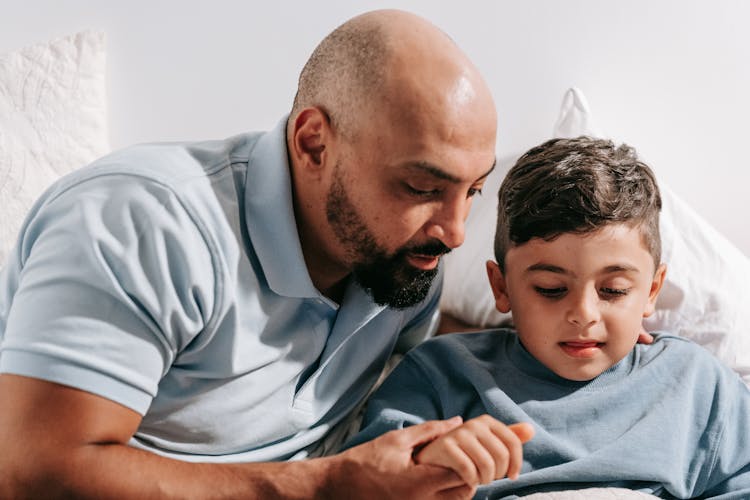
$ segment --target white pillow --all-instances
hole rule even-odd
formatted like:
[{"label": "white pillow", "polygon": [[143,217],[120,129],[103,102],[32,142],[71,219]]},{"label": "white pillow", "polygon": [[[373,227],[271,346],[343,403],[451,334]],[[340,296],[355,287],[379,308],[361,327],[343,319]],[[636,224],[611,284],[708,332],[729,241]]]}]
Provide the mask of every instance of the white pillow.
[{"label": "white pillow", "polygon": [[[648,331],[665,331],[689,338],[703,346],[741,375],[745,382],[750,385],[750,260],[697,214],[660,180],[663,208],[660,219],[663,259],[667,266],[666,280],[656,305],[656,313],[643,322]],[[469,324],[485,328],[499,324],[511,316],[496,311],[485,273],[485,260],[494,259],[494,237],[497,203],[497,192],[505,174],[515,161],[517,157],[498,160],[498,167],[488,179],[481,197],[477,198],[467,221],[465,243],[445,257],[445,283],[440,309]],[[553,133],[553,137],[602,136],[595,128],[584,95],[574,87],[566,92],[559,117]]]},{"label": "white pillow", "polygon": [[16,242],[17,234],[24,217],[32,204],[45,188],[62,175],[103,155],[109,150],[106,114],[105,63],[105,41],[103,33],[88,31],[0,55],[0,268]]}]

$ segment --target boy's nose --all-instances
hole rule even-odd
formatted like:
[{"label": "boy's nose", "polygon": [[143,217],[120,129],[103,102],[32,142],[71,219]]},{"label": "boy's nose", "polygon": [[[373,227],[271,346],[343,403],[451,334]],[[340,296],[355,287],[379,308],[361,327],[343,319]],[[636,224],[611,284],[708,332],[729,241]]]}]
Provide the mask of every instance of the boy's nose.
[{"label": "boy's nose", "polygon": [[589,291],[581,293],[576,296],[572,297],[572,302],[567,314],[567,320],[571,323],[583,328],[590,326],[599,321],[601,316],[598,305],[599,301],[598,295],[595,290],[593,292]]}]

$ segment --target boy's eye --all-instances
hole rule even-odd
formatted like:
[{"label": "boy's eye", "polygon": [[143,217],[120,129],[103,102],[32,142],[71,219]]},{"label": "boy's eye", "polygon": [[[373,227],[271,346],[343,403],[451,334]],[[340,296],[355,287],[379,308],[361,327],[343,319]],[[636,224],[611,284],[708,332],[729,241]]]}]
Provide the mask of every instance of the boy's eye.
[{"label": "boy's eye", "polygon": [[536,286],[534,288],[536,292],[545,297],[550,298],[559,298],[565,295],[567,288],[563,287],[547,288]]},{"label": "boy's eye", "polygon": [[631,288],[616,288],[604,287],[600,289],[600,295],[604,297],[604,298],[608,298],[612,299],[617,298],[624,296],[628,294]]},{"label": "boy's eye", "polygon": [[473,197],[476,195],[481,195],[482,193],[482,188],[475,188],[473,187],[468,189],[467,196],[469,198]]}]

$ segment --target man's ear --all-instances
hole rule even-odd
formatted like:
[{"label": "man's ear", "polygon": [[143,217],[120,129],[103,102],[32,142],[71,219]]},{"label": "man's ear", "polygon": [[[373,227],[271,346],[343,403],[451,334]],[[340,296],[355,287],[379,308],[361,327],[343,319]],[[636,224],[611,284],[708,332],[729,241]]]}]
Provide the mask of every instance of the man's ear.
[{"label": "man's ear", "polygon": [[312,173],[318,173],[326,162],[328,154],[327,145],[331,137],[331,130],[329,117],[321,108],[311,107],[302,110],[296,117],[291,131],[290,152],[293,158],[293,162],[304,171]]},{"label": "man's ear", "polygon": [[658,296],[664,282],[666,271],[666,264],[662,263],[658,267],[654,275],[651,286],[647,303],[643,313],[643,317],[647,317],[651,315],[655,312],[655,307]]},{"label": "man's ear", "polygon": [[489,260],[486,263],[486,267],[488,278],[495,300],[496,309],[502,313],[506,313],[510,312],[511,308],[506,286],[505,278],[497,263],[493,261]]}]

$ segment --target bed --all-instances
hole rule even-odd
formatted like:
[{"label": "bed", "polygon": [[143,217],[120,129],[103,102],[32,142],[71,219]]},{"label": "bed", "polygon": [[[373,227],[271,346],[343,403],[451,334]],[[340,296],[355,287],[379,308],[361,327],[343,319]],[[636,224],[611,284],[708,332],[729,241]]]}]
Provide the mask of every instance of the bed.
[{"label": "bed", "polygon": [[[105,37],[101,31],[84,31],[0,55],[0,211],[0,266],[12,248],[21,220],[39,194],[57,178],[109,151],[105,64],[107,55]],[[750,260],[687,204],[663,182],[664,210],[662,216],[663,256],[669,267],[666,284],[657,304],[657,313],[646,322],[647,329],[668,330],[696,341],[737,372],[750,386],[750,334],[746,333],[750,320]],[[466,243],[445,258],[445,287],[440,307],[444,312],[466,324],[481,328],[502,324],[509,318],[497,312],[484,273],[484,261],[492,258],[492,244],[495,213],[495,193],[505,172],[522,151],[498,158],[498,167],[487,180],[485,196],[477,199],[467,222]],[[553,136],[599,135],[593,114],[580,90],[572,87],[562,95],[562,104],[553,128]],[[612,499],[645,498],[645,494],[612,488],[585,491],[536,494],[529,497],[536,500],[582,498]]]}]

